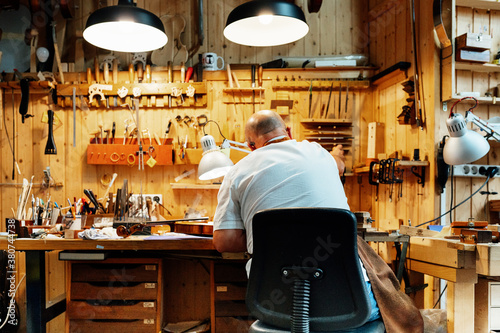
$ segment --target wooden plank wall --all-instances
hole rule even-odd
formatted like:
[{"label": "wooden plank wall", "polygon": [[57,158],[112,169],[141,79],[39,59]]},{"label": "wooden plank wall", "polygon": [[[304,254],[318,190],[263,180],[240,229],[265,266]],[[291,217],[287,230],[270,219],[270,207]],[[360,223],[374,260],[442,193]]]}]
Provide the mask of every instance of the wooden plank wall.
[{"label": "wooden plank wall", "polygon": [[[124,130],[124,120],[132,117],[126,108],[76,108],[76,146],[73,148],[73,115],[71,107],[55,107],[48,104],[47,92],[32,94],[28,113],[35,115],[22,124],[17,113],[20,101],[19,91],[3,91],[5,125],[0,132],[1,136],[0,147],[2,183],[21,183],[23,178],[35,176],[34,183],[41,183],[44,168],[49,167],[54,181],[63,183],[62,187],[43,188],[35,186],[33,193],[45,201],[50,198],[63,206],[67,198],[81,197],[84,188],[92,188],[99,197],[106,191],[105,187],[101,185],[101,179],[104,175],[119,174],[112,191],[120,187],[124,179],[129,179],[129,188],[135,193],[158,193],[163,195],[164,203],[175,216],[182,216],[200,194],[201,198],[198,209],[205,211],[207,216],[213,216],[216,203],[216,190],[172,190],[169,183],[177,176],[196,167],[192,165],[181,165],[149,168],[143,172],[138,172],[136,167],[118,166],[99,166],[86,164],[86,147],[101,118],[106,126],[110,126],[114,120],[117,126],[117,137],[121,137]],[[307,0],[295,1],[305,10],[311,30],[307,37],[293,44],[278,47],[258,49],[241,46],[226,42],[222,35],[225,18],[231,9],[245,1],[225,0],[204,0],[205,42],[196,53],[212,51],[224,57],[227,63],[263,63],[277,56],[301,56],[343,54],[368,54],[369,40],[365,2],[360,0],[344,1],[325,1],[320,13],[307,14]],[[225,123],[233,109],[232,105],[224,103],[223,88],[227,87],[226,79],[208,79],[208,85],[207,107],[202,109],[185,109],[147,108],[140,111],[141,125],[160,135],[164,132],[169,119],[177,116],[206,114],[209,118]],[[183,36],[185,45],[192,45],[195,38],[193,13],[196,7],[196,1],[143,1],[138,1],[139,6],[153,11],[159,15],[174,13],[181,13],[188,22]],[[65,291],[64,264],[57,260],[57,253],[48,253],[47,258],[49,270],[47,274],[47,292],[50,299]],[[51,107],[63,124],[54,131],[58,155],[45,155],[47,124],[41,122],[42,116]],[[0,217],[2,221],[11,216],[11,207],[15,209],[20,191],[18,186],[1,185],[0,190]],[[300,137],[300,120],[307,107],[307,92],[293,91],[289,98],[298,101],[287,120],[293,128],[295,137]],[[352,112],[365,122],[373,118],[370,92],[353,91],[352,102],[356,107]],[[358,200],[361,196],[366,201],[365,193],[370,194],[372,189],[365,184],[356,185],[352,176],[346,189],[353,210],[366,209]],[[72,29],[81,30],[87,17],[97,6],[97,1],[90,2],[82,0]],[[8,142],[14,134],[16,157],[21,173],[12,178],[12,156]],[[84,44],[85,62],[90,67],[96,54],[96,49]],[[267,88],[263,107],[268,108],[270,99],[274,96],[271,79],[264,81]],[[64,321],[62,317],[50,323],[49,331],[59,332],[63,330]],[[18,303],[22,313],[25,313],[25,290],[23,284],[19,291]],[[175,138],[187,129],[174,121],[170,135]],[[250,106],[242,106],[242,123],[253,111]],[[21,276],[24,271],[24,259],[22,253],[18,258],[18,269]],[[195,174],[182,180],[186,182],[195,182]],[[248,72],[241,83],[249,85]],[[360,138],[366,138],[364,128],[359,134]],[[355,159],[364,159],[359,150]],[[6,230],[3,221],[0,230]],[[326,100],[326,90],[321,97]],[[84,67],[80,76],[84,78]],[[213,135],[216,128],[210,128]],[[101,58],[106,53],[98,53]],[[76,95],[85,94],[81,90]],[[215,135],[218,141],[221,136]]]},{"label": "wooden plank wall", "polygon": [[[412,158],[415,149],[420,149],[420,159],[430,161],[430,166],[426,171],[425,187],[417,184],[415,176],[407,169],[404,173],[404,181],[400,190],[401,196],[397,197],[398,187],[394,186],[391,200],[391,185],[379,185],[378,201],[372,200],[372,214],[382,228],[395,229],[394,220],[402,220],[405,225],[422,223],[434,217],[434,187],[434,125],[433,116],[436,105],[436,86],[434,82],[439,73],[435,68],[436,51],[434,45],[433,28],[429,3],[417,1],[417,24],[419,43],[420,81],[423,88],[422,96],[425,121],[423,130],[413,125],[400,125],[396,118],[402,111],[402,107],[407,104],[408,95],[403,90],[402,84],[406,79],[374,88],[374,113],[361,126],[366,127],[368,122],[375,121],[385,123],[384,152],[388,155],[401,150],[403,157]],[[370,1],[370,61],[382,70],[403,61],[413,63],[413,48],[411,40],[411,12],[408,1]],[[412,65],[407,74],[407,79],[413,75],[414,69]],[[375,189],[372,189],[372,197],[376,198]],[[363,177],[363,182],[368,181]]]},{"label": "wooden plank wall", "polygon": [[[464,7],[456,7],[456,21],[454,35],[459,36],[466,32],[492,34],[492,57],[496,54],[500,46],[500,36],[496,33],[500,28],[500,16],[497,10],[487,10]],[[496,88],[500,79],[500,72],[475,72],[468,70],[457,70],[455,80],[456,91],[453,93],[478,91],[482,97],[489,90]],[[480,221],[489,220],[488,200],[496,200],[500,198],[499,194],[489,194],[483,195],[478,193],[458,207],[446,221],[467,221],[470,217]],[[449,179],[446,186],[446,211],[450,208],[450,200],[453,206],[463,201],[483,185],[485,178],[454,177]],[[488,104],[479,104],[474,113],[481,118],[486,120],[500,115],[500,106]],[[499,165],[498,144],[490,141],[491,151],[484,157],[473,163],[480,164]],[[445,123],[449,115],[449,112],[438,112],[436,119],[436,128],[439,134],[439,139],[448,134]],[[499,192],[500,182],[499,178],[494,178],[481,190],[487,192]],[[455,107],[454,111],[463,115],[472,105],[466,102],[462,102]]]}]

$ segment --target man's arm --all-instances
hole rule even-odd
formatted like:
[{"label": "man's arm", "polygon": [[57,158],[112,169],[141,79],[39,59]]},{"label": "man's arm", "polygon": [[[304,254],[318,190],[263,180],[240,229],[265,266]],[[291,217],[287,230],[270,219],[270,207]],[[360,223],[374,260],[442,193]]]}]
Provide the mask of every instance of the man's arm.
[{"label": "man's arm", "polygon": [[339,175],[342,176],[345,170],[345,162],[346,158],[344,154],[343,146],[341,145],[337,145],[332,149],[330,153],[334,158],[337,164],[339,171]]},{"label": "man's arm", "polygon": [[215,230],[213,236],[213,243],[217,251],[222,252],[247,252],[246,237],[246,232],[242,229],[221,229],[219,230]]}]

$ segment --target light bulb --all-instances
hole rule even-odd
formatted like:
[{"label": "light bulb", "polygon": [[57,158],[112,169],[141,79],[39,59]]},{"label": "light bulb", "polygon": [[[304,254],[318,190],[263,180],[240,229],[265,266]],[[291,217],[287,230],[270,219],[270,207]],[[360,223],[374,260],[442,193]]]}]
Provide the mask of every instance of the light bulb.
[{"label": "light bulb", "polygon": [[258,18],[259,22],[264,25],[269,25],[273,20],[273,15],[259,15]]},{"label": "light bulb", "polygon": [[36,52],[36,53],[38,59],[41,63],[45,63],[47,60],[49,56],[49,52],[47,48],[43,47],[39,47]]}]

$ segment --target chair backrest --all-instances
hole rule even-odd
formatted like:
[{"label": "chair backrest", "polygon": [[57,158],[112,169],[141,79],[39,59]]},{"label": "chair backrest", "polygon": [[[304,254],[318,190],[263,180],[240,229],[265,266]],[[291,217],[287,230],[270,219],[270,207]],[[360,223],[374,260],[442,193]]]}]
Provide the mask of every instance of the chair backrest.
[{"label": "chair backrest", "polygon": [[[292,279],[283,275],[283,269],[302,267],[318,269],[323,273],[319,279],[311,279],[310,288],[309,322],[311,331],[323,331],[353,328],[363,325],[370,316],[371,307],[357,252],[357,227],[355,215],[348,210],[329,208],[287,208],[285,209],[271,209],[258,212],[253,219],[253,253],[246,298],[246,304],[251,314],[269,325],[289,329],[292,309],[293,287]],[[294,275],[307,275],[300,272]]]}]

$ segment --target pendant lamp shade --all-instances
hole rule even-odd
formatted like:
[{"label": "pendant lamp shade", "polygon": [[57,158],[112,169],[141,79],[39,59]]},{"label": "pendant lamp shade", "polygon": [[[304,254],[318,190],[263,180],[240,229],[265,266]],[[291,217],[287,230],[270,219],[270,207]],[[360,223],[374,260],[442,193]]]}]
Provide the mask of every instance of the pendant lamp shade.
[{"label": "pendant lamp shade", "polygon": [[168,40],[162,21],[154,14],[146,10],[136,7],[132,0],[119,0],[118,5],[105,7],[97,10],[91,14],[87,21],[83,36],[86,41],[98,47],[105,49],[122,52],[145,52],[154,50],[162,47],[166,44]]},{"label": "pendant lamp shade", "polygon": [[296,5],[287,1],[277,0],[254,0],[245,3],[237,7],[229,14],[224,31],[224,36],[229,40],[235,43],[243,45],[261,47],[282,45],[296,41],[304,37],[309,32],[309,27],[306,22],[304,12]]}]

